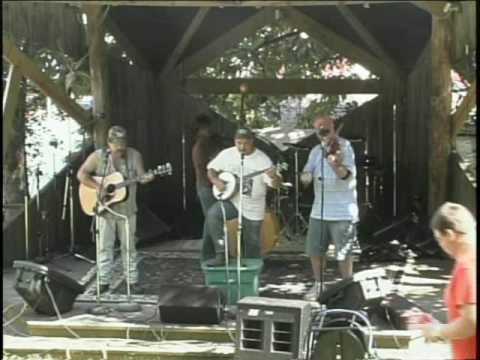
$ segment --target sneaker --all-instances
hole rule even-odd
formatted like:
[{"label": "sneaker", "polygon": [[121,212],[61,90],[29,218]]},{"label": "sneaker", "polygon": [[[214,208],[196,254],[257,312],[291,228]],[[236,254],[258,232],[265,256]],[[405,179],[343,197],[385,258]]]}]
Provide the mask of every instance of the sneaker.
[{"label": "sneaker", "polygon": [[320,283],[321,282],[315,281],[311,288],[309,290],[304,296],[304,300],[309,301],[318,301],[319,298],[321,294],[321,290]]}]

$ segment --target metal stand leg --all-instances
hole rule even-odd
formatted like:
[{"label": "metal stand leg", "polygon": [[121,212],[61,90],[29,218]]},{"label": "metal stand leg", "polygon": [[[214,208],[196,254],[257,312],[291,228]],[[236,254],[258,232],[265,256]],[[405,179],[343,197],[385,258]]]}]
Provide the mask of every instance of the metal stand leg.
[{"label": "metal stand leg", "polygon": [[96,300],[97,306],[89,310],[89,312],[95,315],[103,315],[107,314],[113,310],[109,307],[102,304],[101,305],[100,284],[100,273],[99,260],[100,256],[99,231],[98,216],[95,216],[94,223],[95,221],[94,234],[96,246],[97,267],[96,276]]}]

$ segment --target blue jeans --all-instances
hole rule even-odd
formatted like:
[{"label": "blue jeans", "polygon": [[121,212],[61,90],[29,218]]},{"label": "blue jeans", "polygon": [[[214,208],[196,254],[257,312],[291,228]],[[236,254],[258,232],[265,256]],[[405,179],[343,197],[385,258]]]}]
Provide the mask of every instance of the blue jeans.
[{"label": "blue jeans", "polygon": [[[223,241],[226,237],[224,229],[224,218],[221,201],[218,201],[210,207],[206,216],[203,232],[203,240],[201,256],[201,260],[205,261],[211,258],[215,257],[216,253],[225,252],[225,246]],[[260,239],[261,233],[262,220],[258,221],[250,220],[242,217],[242,256],[248,258],[261,258],[261,243]],[[229,201],[223,201],[225,212],[225,218],[227,221],[238,217],[238,212],[234,205]],[[234,242],[237,239],[227,239]]]},{"label": "blue jeans", "polygon": [[196,183],[196,187],[197,195],[199,199],[202,209],[203,215],[206,216],[208,210],[216,201],[215,197],[213,196],[212,187]]}]

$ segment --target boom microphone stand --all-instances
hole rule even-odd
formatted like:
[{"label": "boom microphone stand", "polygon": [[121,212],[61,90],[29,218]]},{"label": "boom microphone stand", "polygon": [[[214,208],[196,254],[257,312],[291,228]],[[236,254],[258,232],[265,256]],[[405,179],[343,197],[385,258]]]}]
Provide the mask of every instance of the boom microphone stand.
[{"label": "boom microphone stand", "polygon": [[[136,312],[141,310],[141,305],[132,301],[131,297],[130,276],[130,228],[129,223],[128,216],[117,213],[107,206],[106,205],[105,209],[112,214],[120,218],[125,222],[126,240],[126,253],[125,255],[127,259],[125,273],[126,271],[127,297],[127,303],[122,303],[117,306],[117,310],[121,312]],[[123,261],[122,264],[123,267]]]}]

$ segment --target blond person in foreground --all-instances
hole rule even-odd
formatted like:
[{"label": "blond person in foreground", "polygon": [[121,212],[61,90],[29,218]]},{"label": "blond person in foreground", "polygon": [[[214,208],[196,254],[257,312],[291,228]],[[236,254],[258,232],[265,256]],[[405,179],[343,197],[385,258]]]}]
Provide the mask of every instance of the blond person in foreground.
[{"label": "blond person in foreground", "polygon": [[444,299],[448,310],[448,324],[430,324],[422,327],[422,331],[427,341],[433,341],[444,339],[451,342],[454,358],[458,360],[477,359],[476,344],[476,221],[472,214],[463,206],[458,204],[447,202],[442,205],[432,217],[431,226],[435,237],[442,249],[455,260],[455,264],[450,282],[445,291]]}]

